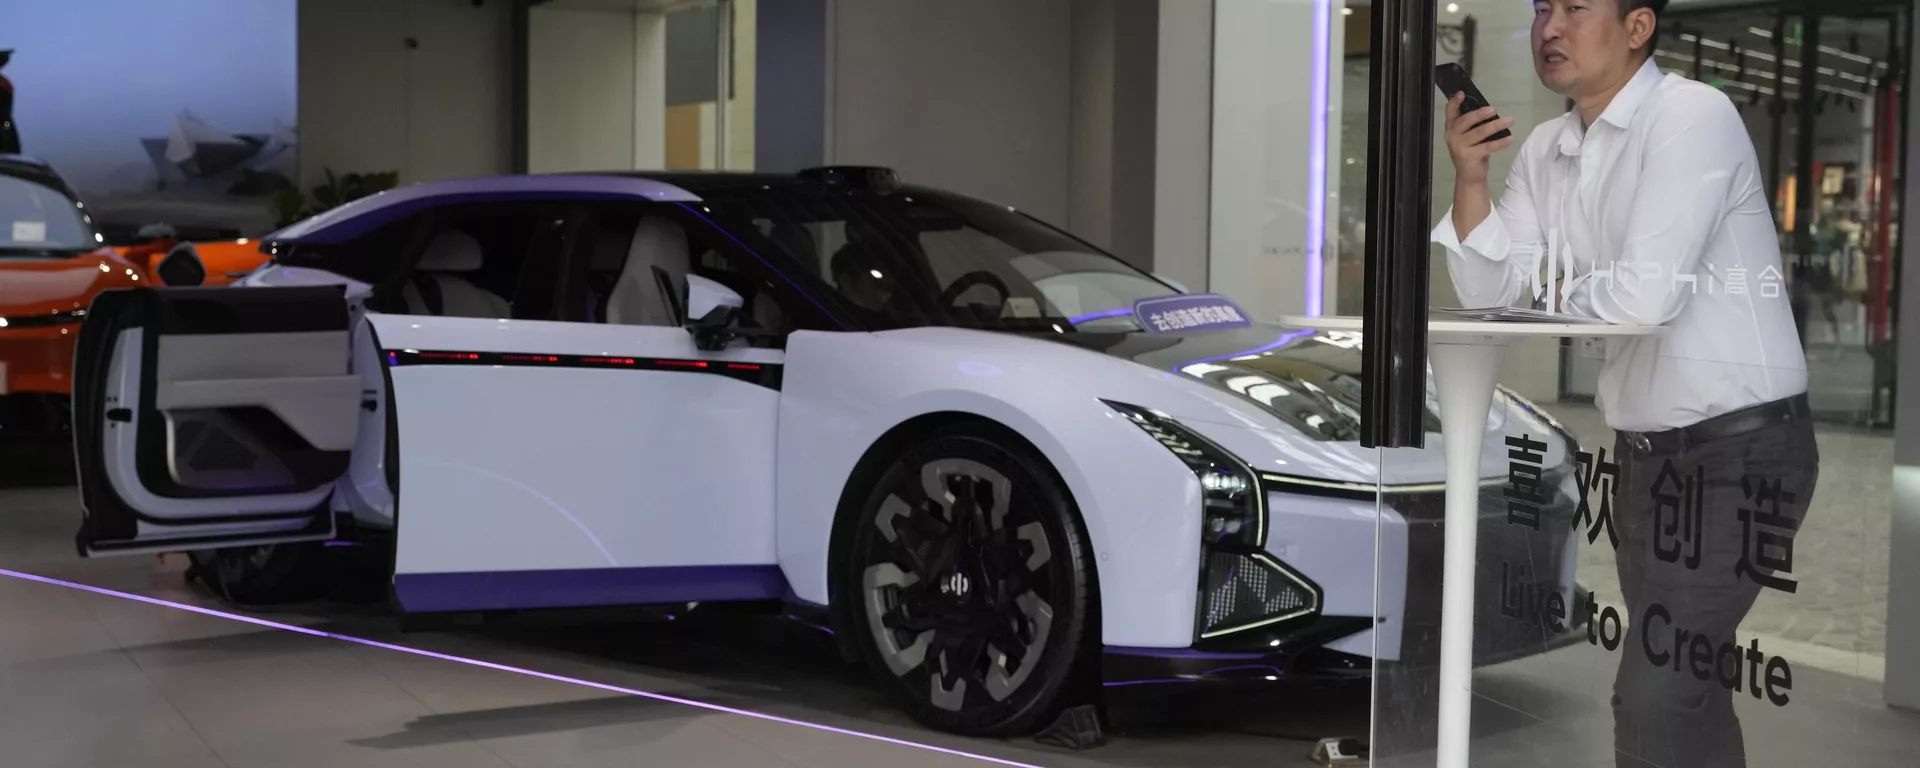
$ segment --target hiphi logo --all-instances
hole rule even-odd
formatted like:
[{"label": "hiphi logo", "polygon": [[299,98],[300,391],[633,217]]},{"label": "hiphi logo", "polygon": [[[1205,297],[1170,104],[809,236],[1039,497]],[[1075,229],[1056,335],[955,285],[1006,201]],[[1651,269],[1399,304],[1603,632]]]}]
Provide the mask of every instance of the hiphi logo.
[{"label": "hiphi logo", "polygon": [[1594,290],[1612,290],[1618,288],[1633,292],[1656,290],[1664,283],[1676,293],[1739,296],[1757,295],[1763,298],[1778,298],[1784,295],[1784,276],[1778,268],[1770,265],[1755,275],[1746,267],[1730,268],[1721,273],[1708,264],[1699,272],[1669,271],[1664,263],[1642,259],[1640,254],[1630,254],[1612,265],[1577,274],[1573,243],[1555,229],[1549,231],[1543,255],[1537,245],[1534,250],[1535,263],[1528,276],[1528,291],[1535,304],[1556,315],[1565,311],[1564,298],[1589,281],[1595,283]]}]

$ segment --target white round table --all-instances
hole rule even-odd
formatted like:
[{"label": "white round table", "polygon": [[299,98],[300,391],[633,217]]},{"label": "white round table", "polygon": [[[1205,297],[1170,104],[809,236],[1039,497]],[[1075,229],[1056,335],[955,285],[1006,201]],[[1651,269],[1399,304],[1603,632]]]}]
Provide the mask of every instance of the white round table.
[{"label": "white round table", "polygon": [[[1532,338],[1646,337],[1664,333],[1662,326],[1638,326],[1456,320],[1431,320],[1428,326],[1429,353],[1440,406],[1447,474],[1438,722],[1438,768],[1468,768],[1471,723],[1475,585],[1481,473],[1479,463],[1487,419],[1507,348],[1515,341]],[[1286,316],[1280,322],[1287,327],[1358,334],[1364,327],[1363,318]]]}]

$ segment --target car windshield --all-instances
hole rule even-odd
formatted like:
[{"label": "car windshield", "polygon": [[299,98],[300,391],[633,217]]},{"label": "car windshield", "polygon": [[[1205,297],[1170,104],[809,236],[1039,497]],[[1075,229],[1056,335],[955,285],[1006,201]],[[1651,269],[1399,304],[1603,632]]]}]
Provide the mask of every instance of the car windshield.
[{"label": "car windshield", "polygon": [[0,174],[0,258],[12,258],[68,255],[98,247],[95,236],[75,201],[59,190],[19,177]]},{"label": "car windshield", "polygon": [[1140,329],[1130,310],[1138,300],[1176,293],[1176,289],[1088,245],[1010,209],[950,194],[909,187],[891,194],[791,188],[706,196],[714,214],[748,237],[756,249],[779,251],[818,275],[839,294],[846,308],[871,328],[954,326],[998,330],[1062,332],[1083,331],[1125,332]]}]

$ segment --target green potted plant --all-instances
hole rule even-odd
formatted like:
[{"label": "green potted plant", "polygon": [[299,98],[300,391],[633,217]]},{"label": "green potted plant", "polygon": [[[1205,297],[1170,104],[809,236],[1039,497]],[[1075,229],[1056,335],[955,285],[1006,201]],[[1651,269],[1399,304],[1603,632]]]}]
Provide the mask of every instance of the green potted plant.
[{"label": "green potted plant", "polygon": [[275,196],[274,202],[279,227],[286,227],[296,222],[358,199],[397,187],[399,180],[399,171],[337,175],[332,169],[326,169],[324,182],[303,193],[297,186],[284,187]]}]

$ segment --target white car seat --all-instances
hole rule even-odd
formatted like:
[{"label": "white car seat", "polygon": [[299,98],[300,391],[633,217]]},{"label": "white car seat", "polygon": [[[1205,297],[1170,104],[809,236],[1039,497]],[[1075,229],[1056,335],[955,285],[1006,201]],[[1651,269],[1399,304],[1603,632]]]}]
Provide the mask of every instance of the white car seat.
[{"label": "white car seat", "polygon": [[402,299],[409,314],[478,318],[510,318],[512,313],[510,302],[483,289],[456,274],[476,272],[483,266],[483,255],[478,240],[463,231],[450,229],[440,232],[430,244],[417,265],[414,275],[402,290]]},{"label": "white car seat", "polygon": [[587,277],[589,289],[587,299],[586,315],[588,322],[599,323],[610,322],[607,316],[613,290],[627,261],[634,234],[633,230],[602,226],[592,236]]},{"label": "white car seat", "polygon": [[[682,300],[679,293],[690,269],[690,257],[685,231],[677,224],[660,216],[649,216],[641,221],[634,232],[625,266],[609,298],[606,322],[610,324],[668,326],[676,325],[674,307]],[[664,275],[668,284],[663,286],[658,275]]]}]

